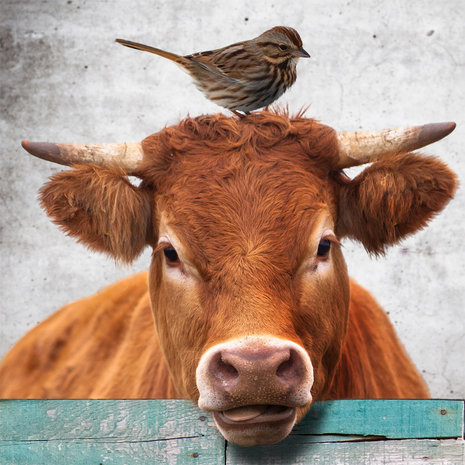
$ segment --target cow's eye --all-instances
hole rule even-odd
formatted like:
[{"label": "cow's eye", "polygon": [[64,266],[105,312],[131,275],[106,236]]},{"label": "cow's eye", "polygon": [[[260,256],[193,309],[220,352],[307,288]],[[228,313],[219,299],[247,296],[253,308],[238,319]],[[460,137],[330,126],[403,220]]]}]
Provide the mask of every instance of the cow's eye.
[{"label": "cow's eye", "polygon": [[328,256],[331,246],[331,241],[327,239],[322,239],[318,245],[317,256],[321,258],[325,258]]},{"label": "cow's eye", "polygon": [[163,251],[166,261],[166,263],[171,266],[177,266],[179,263],[179,257],[176,251],[173,247],[167,247],[163,249]]}]

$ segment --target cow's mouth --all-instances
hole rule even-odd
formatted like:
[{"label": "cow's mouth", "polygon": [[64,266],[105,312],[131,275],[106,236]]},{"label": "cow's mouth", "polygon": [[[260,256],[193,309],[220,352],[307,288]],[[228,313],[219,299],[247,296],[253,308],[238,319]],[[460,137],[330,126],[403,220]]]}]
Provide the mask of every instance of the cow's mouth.
[{"label": "cow's mouth", "polygon": [[240,445],[249,446],[260,444],[270,444],[278,442],[289,434],[296,421],[296,409],[291,407],[278,405],[249,405],[222,411],[213,411],[213,417],[218,428],[226,439]]},{"label": "cow's mouth", "polygon": [[295,408],[277,405],[250,405],[248,406],[240,407],[218,412],[214,412],[214,417],[219,417],[224,422],[228,424],[247,424],[282,421],[288,419],[295,413]]}]

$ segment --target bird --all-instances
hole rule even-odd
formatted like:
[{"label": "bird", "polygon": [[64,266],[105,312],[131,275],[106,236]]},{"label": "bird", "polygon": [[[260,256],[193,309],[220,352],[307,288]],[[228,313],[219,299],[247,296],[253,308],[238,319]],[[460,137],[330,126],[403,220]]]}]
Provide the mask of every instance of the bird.
[{"label": "bird", "polygon": [[238,116],[243,116],[240,112],[248,115],[252,111],[268,106],[282,95],[297,80],[296,65],[299,58],[310,58],[308,52],[304,50],[301,38],[297,31],[291,27],[277,26],[270,29],[253,39],[235,43],[219,49],[205,51],[183,56],[153,47],[123,39],[114,39],[117,43],[132,48],[153,53],[173,61],[185,70],[192,78],[197,88],[209,99],[215,103],[230,110]]}]

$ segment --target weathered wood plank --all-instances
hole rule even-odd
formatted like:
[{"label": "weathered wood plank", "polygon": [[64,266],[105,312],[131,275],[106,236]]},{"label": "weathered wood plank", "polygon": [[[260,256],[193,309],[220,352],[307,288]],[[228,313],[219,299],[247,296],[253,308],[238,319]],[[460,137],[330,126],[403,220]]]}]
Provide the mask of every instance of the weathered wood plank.
[{"label": "weathered wood plank", "polygon": [[5,465],[62,465],[66,464],[79,465],[137,465],[160,464],[199,464],[216,465],[225,463],[225,441],[218,437],[197,437],[156,441],[147,441],[95,442],[91,440],[66,440],[32,441],[0,443],[0,464]]},{"label": "weathered wood plank", "polygon": [[262,463],[278,465],[303,465],[307,464],[316,465],[422,465],[428,464],[447,465],[465,465],[465,454],[464,443],[461,439],[425,440],[411,439],[403,440],[347,442],[311,443],[306,442],[304,436],[299,443],[295,436],[292,443],[285,441],[276,445],[263,447],[242,448],[230,444],[227,448],[227,464],[249,464]]},{"label": "weathered wood plank", "polygon": [[181,400],[14,400],[0,400],[0,439],[13,441],[30,440],[71,439],[91,438],[97,440],[123,439],[136,441],[218,435],[211,416],[200,410],[190,402]]},{"label": "weathered wood plank", "polygon": [[[201,411],[190,402],[181,400],[1,400],[0,405],[0,438],[4,440],[87,438],[99,439],[120,438],[139,440],[180,437],[180,431],[183,437],[217,435],[211,416]],[[294,429],[293,434],[318,435],[343,435],[380,436],[388,438],[445,438],[462,437],[463,419],[463,401],[433,400],[343,400],[315,404],[305,419]]]},{"label": "weathered wood plank", "polygon": [[[302,422],[296,427],[288,438],[277,445],[241,448],[229,443],[227,449],[227,463],[255,463],[260,459],[262,463],[279,464],[320,464],[324,465],[347,464],[413,464],[465,464],[465,454],[463,438],[463,401],[417,400],[352,400],[317,403]],[[439,440],[437,438],[457,438]]]},{"label": "weathered wood plank", "polygon": [[304,434],[309,435],[332,434],[370,436],[379,436],[389,438],[453,438],[462,437],[463,419],[463,401],[437,400],[341,400],[316,403],[301,423],[295,427],[292,434]]}]

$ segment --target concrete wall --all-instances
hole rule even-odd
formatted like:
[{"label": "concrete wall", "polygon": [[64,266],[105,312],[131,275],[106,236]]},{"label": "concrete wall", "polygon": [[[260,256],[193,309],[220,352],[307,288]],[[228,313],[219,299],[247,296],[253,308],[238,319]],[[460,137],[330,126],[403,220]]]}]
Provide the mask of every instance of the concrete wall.
[{"label": "concrete wall", "polygon": [[[67,302],[97,291],[107,284],[148,266],[149,250],[131,267],[115,266],[113,260],[95,254],[61,234],[40,209],[35,195],[47,178],[62,168],[30,157],[20,148],[20,139],[75,142],[137,141],[186,115],[217,112],[220,108],[209,102],[191,85],[189,77],[161,58],[124,48],[114,43],[116,37],[132,39],[182,53],[205,50],[255,36],[276,24],[292,25],[299,31],[312,58],[299,64],[297,84],[281,98],[293,112],[311,103],[308,115],[343,131],[455,120],[459,126],[451,136],[425,150],[442,158],[463,178],[465,164],[462,149],[465,137],[465,4],[462,0],[428,1],[319,0],[307,1],[168,1],[2,0],[0,4],[0,139],[2,146],[0,177],[1,267],[0,356],[26,331]],[[464,341],[465,260],[464,235],[464,194],[462,188],[446,209],[425,229],[377,260],[369,258],[359,244],[344,241],[344,249],[350,272],[361,283],[370,289],[389,313],[406,347],[425,376],[434,397],[465,398]]]}]

